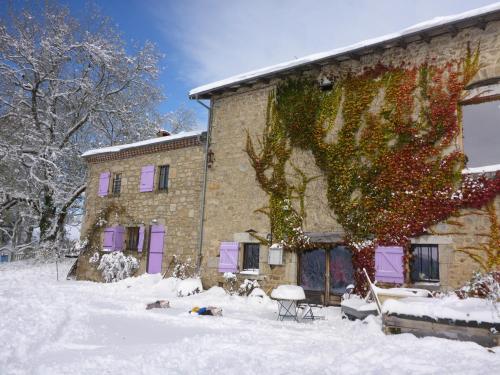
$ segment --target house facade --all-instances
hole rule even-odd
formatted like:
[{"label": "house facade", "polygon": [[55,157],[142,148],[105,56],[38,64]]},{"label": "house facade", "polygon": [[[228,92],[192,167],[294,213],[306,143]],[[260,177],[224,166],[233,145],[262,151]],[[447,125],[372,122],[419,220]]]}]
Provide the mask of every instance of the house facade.
[{"label": "house facade", "polygon": [[[469,159],[468,165],[460,157],[478,151],[467,148],[468,140],[484,130],[478,127],[481,120],[469,111],[485,104],[498,108],[500,94],[500,7],[496,5],[444,19],[430,21],[388,36],[233,77],[191,90],[190,99],[210,99],[208,147],[213,162],[206,174],[203,220],[201,272],[204,286],[224,285],[226,272],[235,273],[239,279],[256,279],[266,291],[280,284],[301,284],[310,298],[323,303],[336,303],[348,284],[358,283],[363,263],[380,282],[449,290],[457,287],[470,278],[475,269],[499,266],[498,214],[500,207],[497,167],[469,169],[459,172],[465,167],[500,163],[499,138],[486,137],[480,148],[492,151],[486,162]],[[375,182],[384,188],[387,196],[366,187]],[[480,191],[471,187],[479,177],[480,184],[489,186]],[[454,196],[448,187],[464,184]],[[428,153],[422,155],[415,148],[415,141]],[[402,168],[416,158],[415,165]],[[442,179],[443,185],[435,184],[435,179]]]},{"label": "house facade", "polygon": [[88,164],[88,180],[86,193],[85,218],[82,227],[82,238],[86,244],[85,250],[79,258],[76,271],[76,278],[101,281],[101,274],[90,260],[95,253],[103,254],[110,251],[122,251],[127,255],[131,255],[139,261],[139,268],[136,273],[164,273],[173,267],[174,254],[179,261],[196,263],[199,236],[200,208],[206,137],[206,133],[196,132],[186,132],[174,135],[164,134],[160,137],[141,142],[92,150],[83,155]]}]

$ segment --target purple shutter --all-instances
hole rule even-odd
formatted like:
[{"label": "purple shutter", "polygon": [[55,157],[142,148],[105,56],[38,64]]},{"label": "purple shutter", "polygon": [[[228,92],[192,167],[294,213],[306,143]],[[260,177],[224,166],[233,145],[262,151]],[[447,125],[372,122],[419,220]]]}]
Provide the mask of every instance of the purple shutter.
[{"label": "purple shutter", "polygon": [[144,166],[141,171],[140,186],[140,192],[149,192],[153,191],[154,181],[154,175],[155,169],[154,165],[150,165],[148,166]]},{"label": "purple shutter", "polygon": [[239,246],[238,242],[221,242],[220,249],[219,272],[236,272],[238,269],[238,258]]},{"label": "purple shutter", "polygon": [[163,248],[164,240],[165,230],[164,226],[160,225],[153,225],[151,228],[150,244],[148,266],[148,273],[160,273],[162,269]]},{"label": "purple shutter", "polygon": [[114,244],[115,230],[116,228],[109,227],[104,229],[103,248],[106,251],[113,251],[114,249]]},{"label": "purple shutter", "polygon": [[376,270],[375,277],[377,281],[392,283],[404,283],[403,251],[403,247],[393,247],[377,246],[375,253],[375,266]]},{"label": "purple shutter", "polygon": [[108,193],[110,177],[111,173],[109,172],[104,172],[100,174],[99,181],[99,188],[98,195],[102,197],[106,196]]},{"label": "purple shutter", "polygon": [[143,248],[144,240],[144,226],[140,226],[139,229],[138,244],[137,248],[138,252],[142,252]]},{"label": "purple shutter", "polygon": [[114,249],[116,251],[123,251],[124,241],[125,228],[121,226],[116,226],[115,229]]}]

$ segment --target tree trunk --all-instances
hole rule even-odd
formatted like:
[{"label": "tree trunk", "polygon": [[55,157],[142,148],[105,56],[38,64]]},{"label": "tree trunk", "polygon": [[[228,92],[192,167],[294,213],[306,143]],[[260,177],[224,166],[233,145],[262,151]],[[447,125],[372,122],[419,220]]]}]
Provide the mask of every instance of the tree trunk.
[{"label": "tree trunk", "polygon": [[51,228],[54,219],[55,213],[55,209],[53,204],[53,200],[52,193],[48,188],[45,188],[44,191],[43,205],[40,219],[39,223],[40,231],[40,241],[42,242],[47,236]]}]

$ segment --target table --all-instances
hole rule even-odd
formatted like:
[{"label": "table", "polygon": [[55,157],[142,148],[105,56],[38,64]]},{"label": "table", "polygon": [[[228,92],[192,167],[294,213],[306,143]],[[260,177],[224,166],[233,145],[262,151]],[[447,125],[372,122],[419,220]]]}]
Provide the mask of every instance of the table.
[{"label": "table", "polygon": [[292,318],[298,322],[298,302],[304,300],[305,300],[305,294],[303,288],[299,286],[295,285],[281,285],[274,289],[271,294],[271,298],[277,301],[278,305],[278,320],[282,321],[286,318]]},{"label": "table", "polygon": [[292,318],[296,321],[298,322],[298,309],[297,305],[299,300],[281,299],[276,299],[276,300],[278,304],[278,316],[277,320],[283,321],[286,318]]}]

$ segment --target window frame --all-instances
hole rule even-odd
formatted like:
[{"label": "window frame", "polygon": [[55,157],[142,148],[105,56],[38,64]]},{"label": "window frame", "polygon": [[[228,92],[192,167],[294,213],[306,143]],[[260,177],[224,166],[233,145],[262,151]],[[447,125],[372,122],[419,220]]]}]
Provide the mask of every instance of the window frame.
[{"label": "window frame", "polygon": [[[243,246],[242,272],[259,272],[260,260],[260,244],[258,243],[244,243]],[[254,252],[256,246],[257,254],[256,258],[252,259],[246,255],[248,250],[249,252],[252,247]],[[249,260],[251,262],[255,262],[255,259],[257,263],[256,266],[258,267],[249,267],[251,266],[255,266],[255,264],[248,264]]]},{"label": "window frame", "polygon": [[[158,185],[157,190],[160,192],[165,192],[167,193],[169,189],[169,173],[170,165],[166,164],[167,165],[161,165],[157,168],[159,168],[158,179]],[[166,170],[165,174],[161,174],[163,170]],[[166,184],[163,186],[162,182]],[[166,180],[167,181],[162,181],[162,180]]]},{"label": "window frame", "polygon": [[[122,177],[122,173],[114,173],[113,176],[111,190],[111,194],[115,196],[119,196],[121,193],[121,187]],[[118,189],[115,188],[118,187]],[[118,180],[118,184],[117,182]]]},{"label": "window frame", "polygon": [[[440,283],[439,254],[439,244],[411,244],[411,250],[410,275],[411,282],[416,283],[420,282],[433,283]],[[426,248],[429,261],[428,270],[425,271],[430,271],[428,277],[424,278],[421,277],[422,274],[427,275],[421,271],[423,271],[422,266],[422,251]],[[414,278],[414,268],[416,264],[418,257],[420,260],[418,267],[418,278]],[[433,263],[435,263],[435,269],[437,273],[433,274]],[[433,249],[435,249],[436,258],[434,259],[433,255],[434,255]]]},{"label": "window frame", "polygon": [[[461,118],[460,119],[460,138],[459,142],[461,150],[466,157],[469,158],[465,145],[465,125],[463,117],[463,113],[464,107],[468,107],[493,102],[500,102],[500,77],[494,77],[479,81],[470,85],[464,89],[465,95],[458,103],[460,107]],[[480,168],[485,166],[492,165],[492,163],[487,163],[487,164],[476,166],[470,168]]]},{"label": "window frame", "polygon": [[[127,237],[126,242],[126,250],[131,251],[138,251],[139,235],[140,226],[130,226],[126,228],[126,233]],[[133,239],[134,241],[135,246],[131,246],[132,242]]]}]

